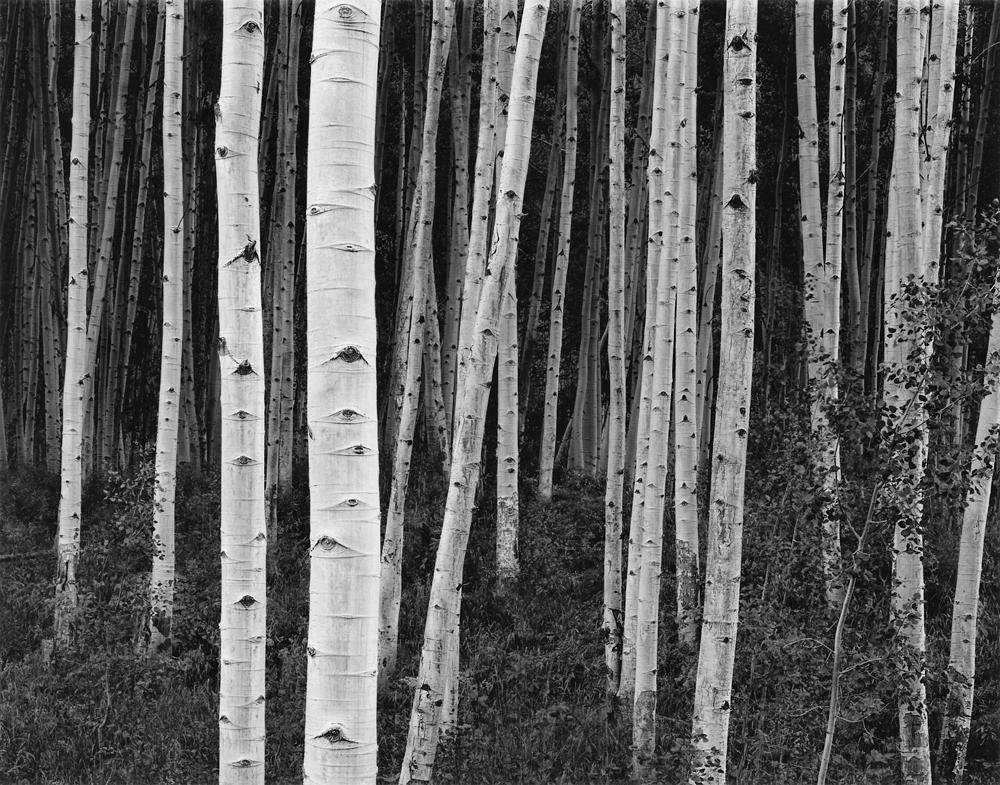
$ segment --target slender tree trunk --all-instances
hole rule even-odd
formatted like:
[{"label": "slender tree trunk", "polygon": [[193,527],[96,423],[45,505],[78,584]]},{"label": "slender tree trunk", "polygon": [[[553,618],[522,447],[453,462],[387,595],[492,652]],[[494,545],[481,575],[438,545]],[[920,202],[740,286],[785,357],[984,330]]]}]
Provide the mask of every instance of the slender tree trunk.
[{"label": "slender tree trunk", "polygon": [[[994,454],[989,445],[993,434],[1000,425],[1000,384],[994,375],[980,406],[970,477],[972,483],[968,492],[962,525],[952,621],[948,674],[948,696],[938,759],[938,772],[942,782],[961,783],[963,779],[971,726],[976,670],[976,653],[980,589],[988,509],[991,501]],[[987,368],[993,367],[1000,356],[1000,276],[993,287],[993,315],[987,355]]]},{"label": "slender tree trunk", "polygon": [[610,699],[617,694],[621,664],[622,598],[622,506],[625,451],[626,389],[624,345],[625,299],[625,166],[624,131],[625,124],[626,12],[624,0],[612,0],[610,11],[611,19],[609,149],[610,158],[609,207],[609,272],[608,295],[609,310],[608,351],[610,381],[608,455],[606,476],[605,507],[604,603],[602,631],[605,641],[605,661],[607,669],[607,694]]},{"label": "slender tree trunk", "polygon": [[430,593],[424,640],[400,781],[401,785],[432,781],[445,698],[454,700],[458,648],[454,643],[458,636],[463,566],[480,466],[489,383],[496,358],[501,301],[509,279],[514,277],[522,202],[528,161],[539,58],[548,10],[547,0],[537,0],[526,4],[517,47],[509,109],[509,117],[493,238],[476,320],[475,337],[457,410],[455,446],[445,514]]},{"label": "slender tree trunk", "polygon": [[[657,23],[657,69],[654,79],[650,171],[661,167],[663,175],[659,182],[650,175],[648,268],[657,270],[654,305],[646,312],[651,324],[652,375],[648,427],[648,463],[644,478],[644,498],[642,508],[635,644],[635,676],[633,714],[633,767],[635,778],[641,782],[655,781],[653,758],[655,753],[660,582],[664,515],[672,409],[676,283],[680,222],[680,147],[684,89],[686,85],[688,60],[685,56],[688,26],[695,15],[689,13],[684,0],[671,0],[658,6]],[[660,58],[662,36],[669,42],[667,58]],[[665,150],[661,157],[653,151]]]},{"label": "slender tree trunk", "polygon": [[86,365],[85,360],[85,341],[87,325],[86,303],[88,282],[88,218],[91,93],[90,89],[93,24],[91,0],[76,0],[74,8],[75,32],[72,131],[69,177],[69,240],[67,308],[67,344],[63,404],[62,460],[57,550],[55,616],[53,632],[56,647],[64,648],[71,642],[72,619],[78,603],[76,571],[79,558],[82,499],[82,445]]},{"label": "slender tree trunk", "polygon": [[[431,236],[435,198],[436,139],[442,89],[454,17],[453,0],[435,0],[427,86],[427,106],[422,114],[425,120],[421,150],[420,176],[414,198],[412,230],[407,264],[411,269],[412,298],[406,372],[401,403],[395,407],[399,418],[389,502],[386,514],[386,524],[381,553],[381,573],[378,665],[380,686],[395,672],[399,617],[404,516],[414,434],[418,412],[422,378],[420,373],[426,339],[424,326],[430,278],[427,269],[432,257]],[[425,374],[431,371],[425,361],[423,368]],[[425,413],[433,401],[425,400]]]},{"label": "slender tree trunk", "polygon": [[183,0],[164,0],[160,12],[164,19],[164,51],[165,63],[163,85],[164,101],[162,135],[164,170],[163,204],[164,226],[162,287],[163,291],[159,401],[155,466],[156,478],[156,498],[153,540],[154,548],[150,586],[150,632],[149,651],[169,654],[172,646],[172,624],[174,607],[175,539],[174,521],[177,449],[183,333],[183,214],[184,210],[182,122],[184,11]]},{"label": "slender tree trunk", "polygon": [[713,452],[704,613],[694,701],[692,732],[693,755],[689,780],[694,785],[726,782],[729,719],[731,712],[733,667],[738,625],[745,467],[750,413],[754,330],[754,304],[756,168],[756,3],[751,0],[735,0],[727,6],[723,71],[724,97],[724,146],[726,153],[723,175],[723,245],[720,349],[726,359],[720,367]]},{"label": "slender tree trunk", "polygon": [[699,295],[697,281],[698,273],[696,209],[698,184],[697,115],[698,2],[689,2],[687,39],[684,46],[685,78],[682,99],[684,123],[680,132],[679,224],[677,237],[675,371],[674,418],[673,422],[675,446],[674,490],[676,568],[676,598],[678,638],[683,647],[693,650],[696,643],[699,570],[698,460],[699,456],[697,383],[698,377],[697,355]]},{"label": "slender tree trunk", "polygon": [[558,236],[558,248],[555,260],[550,302],[548,357],[539,471],[539,497],[544,501],[551,501],[557,437],[557,419],[562,350],[562,337],[565,306],[565,292],[572,226],[578,134],[577,119],[577,98],[580,22],[582,7],[580,0],[568,0],[568,43],[566,59],[566,132],[564,153],[563,180],[560,193]]},{"label": "slender tree trunk", "polygon": [[[927,271],[922,255],[923,241],[921,222],[919,155],[919,120],[921,77],[920,12],[917,0],[900,0],[897,25],[897,73],[893,178],[890,195],[890,225],[885,272],[885,362],[888,369],[884,392],[893,438],[893,463],[901,467],[897,501],[890,501],[896,520],[894,544],[896,583],[893,592],[893,621],[904,655],[898,701],[902,772],[904,785],[929,785],[931,778],[924,664],[925,647],[922,515],[923,509],[921,488],[927,456],[927,429],[924,419],[922,386],[931,348],[921,336],[911,334],[912,320],[899,300],[910,277],[919,280]],[[905,370],[908,381],[898,375]]]},{"label": "slender tree trunk", "polygon": [[220,691],[220,784],[264,783],[264,665],[266,634],[266,525],[264,503],[264,373],[260,283],[258,148],[264,56],[263,0],[231,0],[223,6],[222,66],[220,95],[216,107],[215,157],[220,220],[218,237],[221,398],[223,415],[221,499],[221,583],[222,595]]},{"label": "slender tree trunk", "polygon": [[304,782],[376,783],[376,681],[379,529],[379,481],[376,413],[375,226],[374,163],[380,6],[371,0],[347,7],[334,0],[317,3],[315,11],[307,197],[307,283],[310,488],[311,492],[309,656],[307,677]]}]

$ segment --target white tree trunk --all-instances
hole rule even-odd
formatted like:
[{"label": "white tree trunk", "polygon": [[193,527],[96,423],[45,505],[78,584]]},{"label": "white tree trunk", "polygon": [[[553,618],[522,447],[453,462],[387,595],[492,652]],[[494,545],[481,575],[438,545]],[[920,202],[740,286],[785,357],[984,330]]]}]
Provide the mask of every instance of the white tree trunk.
[{"label": "white tree trunk", "polygon": [[921,488],[927,457],[927,428],[923,421],[926,394],[924,375],[932,346],[913,333],[912,314],[906,313],[897,300],[910,278],[921,279],[926,271],[922,251],[919,121],[922,55],[919,6],[916,0],[900,0],[897,24],[897,71],[895,141],[885,273],[885,363],[887,367],[884,395],[893,442],[892,461],[902,469],[894,498],[888,499],[896,516],[894,544],[896,584],[892,593],[893,620],[900,643],[906,651],[908,664],[902,667],[898,707],[903,781],[905,785],[929,785],[931,778],[924,666],[925,644],[922,516],[923,504]]},{"label": "white tree trunk", "polygon": [[183,335],[184,290],[183,227],[184,199],[182,161],[182,121],[184,13],[183,0],[165,0],[163,107],[163,152],[164,170],[163,207],[164,213],[162,342],[155,468],[156,478],[150,613],[150,652],[170,653],[172,642],[172,623],[174,604],[175,551],[174,544],[174,509]]},{"label": "white tree trunk", "polygon": [[401,785],[432,781],[445,699],[453,701],[454,677],[457,673],[457,639],[459,627],[463,567],[479,473],[489,385],[496,357],[501,301],[508,279],[514,276],[523,195],[528,163],[538,65],[548,8],[548,0],[534,0],[526,4],[516,54],[503,166],[500,179],[497,212],[490,256],[479,303],[473,345],[456,412],[456,433],[449,491],[429,599],[423,646],[400,781]]},{"label": "white tree trunk", "polygon": [[264,376],[260,281],[258,152],[264,55],[263,0],[230,0],[223,6],[222,67],[220,95],[216,107],[215,152],[219,217],[219,351],[221,371],[222,442],[220,712],[219,721],[220,783],[227,785],[262,784],[264,780],[264,663],[266,639],[266,526],[264,506]]},{"label": "white tree trunk", "polygon": [[742,550],[744,483],[749,422],[754,333],[754,314],[756,158],[756,95],[757,9],[755,0],[735,0],[727,5],[723,74],[724,96],[724,148],[726,152],[721,191],[723,198],[723,237],[720,362],[713,455],[703,624],[695,691],[692,735],[693,755],[689,780],[692,785],[726,783],[729,720],[731,711],[733,669],[737,634]]},{"label": "white tree trunk", "polygon": [[376,95],[381,7],[375,0],[359,0],[353,5],[327,0],[316,3],[312,60],[307,195],[307,282],[310,502],[310,591],[304,773],[304,783],[374,784],[377,771],[376,707],[379,582],[379,486],[376,378],[375,259],[375,149]]},{"label": "white tree trunk", "polygon": [[939,767],[946,781],[960,781],[964,772],[972,715],[976,669],[976,651],[979,599],[988,509],[991,499],[996,433],[1000,424],[1000,285],[999,275],[993,287],[993,314],[987,357],[988,392],[981,402],[976,434],[976,446],[971,467],[971,480],[962,526],[951,629],[947,710],[943,729]]},{"label": "white tree trunk", "polygon": [[698,425],[698,373],[697,358],[699,293],[697,283],[698,272],[696,212],[698,184],[697,179],[697,109],[698,3],[688,2],[689,21],[684,53],[686,70],[682,98],[682,117],[687,119],[680,131],[680,159],[678,255],[676,287],[677,295],[675,353],[676,392],[674,399],[675,468],[674,473],[674,493],[676,568],[676,598],[678,637],[682,645],[693,650],[696,643],[698,586],[699,582],[698,485],[697,474],[699,450]]},{"label": "white tree trunk", "polygon": [[62,489],[59,507],[54,628],[55,646],[64,647],[71,641],[71,620],[78,603],[76,572],[79,558],[80,526],[82,506],[82,470],[81,451],[84,426],[85,354],[87,319],[88,259],[88,219],[91,94],[90,87],[93,32],[92,0],[76,0],[74,9],[75,31],[72,131],[69,175],[69,237],[66,358],[64,379],[61,483]]},{"label": "white tree trunk", "polygon": [[[379,622],[379,680],[383,687],[395,670],[402,585],[401,573],[404,531],[404,517],[414,435],[422,386],[421,366],[424,374],[433,374],[425,347],[427,341],[427,303],[432,275],[428,269],[432,259],[432,228],[434,211],[437,134],[443,84],[455,12],[453,0],[435,0],[429,62],[419,178],[414,195],[407,264],[413,272],[407,279],[412,285],[405,376],[400,404],[396,408],[398,424],[389,503],[386,514],[386,528],[382,545]],[[430,420],[433,403],[429,394],[425,399],[425,415]]]},{"label": "white tree trunk", "polygon": [[609,377],[608,452],[605,500],[604,598],[602,628],[605,641],[605,659],[607,670],[607,695],[613,696],[617,694],[621,663],[622,593],[622,506],[625,452],[626,393],[625,360],[625,164],[624,131],[625,125],[626,15],[625,0],[612,0],[610,11],[611,18],[609,146],[609,218],[608,339]]},{"label": "white tree trunk", "polygon": [[[662,160],[663,178],[659,184],[650,178],[648,267],[657,269],[654,308],[646,312],[652,327],[652,378],[648,427],[648,455],[642,511],[635,647],[636,656],[633,717],[634,772],[643,783],[655,777],[652,760],[655,751],[660,582],[663,528],[672,409],[677,267],[679,242],[681,141],[682,98],[687,77],[685,52],[688,26],[692,19],[683,0],[670,0],[657,6],[657,50],[663,35],[668,37],[668,57],[657,58],[652,116],[653,133],[658,135],[650,147],[665,150]],[[650,152],[650,170],[659,165]]]},{"label": "white tree trunk", "polygon": [[572,226],[578,138],[578,74],[581,0],[569,0],[568,13],[568,39],[566,73],[565,155],[559,209],[558,244],[554,267],[550,301],[548,355],[539,469],[539,497],[544,501],[551,501],[556,450],[558,401],[560,386],[563,323],[565,315],[565,292]]}]

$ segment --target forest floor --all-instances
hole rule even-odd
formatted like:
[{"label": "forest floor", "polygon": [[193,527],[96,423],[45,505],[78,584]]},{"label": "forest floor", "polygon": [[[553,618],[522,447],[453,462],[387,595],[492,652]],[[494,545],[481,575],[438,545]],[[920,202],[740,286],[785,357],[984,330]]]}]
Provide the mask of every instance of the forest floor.
[{"label": "forest floor", "polygon": [[[217,704],[219,589],[217,479],[182,474],[177,507],[178,575],[174,657],[149,660],[136,651],[145,627],[151,520],[152,467],[147,462],[135,473],[96,478],[86,488],[76,645],[46,668],[37,653],[52,624],[52,553],[0,562],[0,785],[207,784],[217,781]],[[494,593],[491,516],[482,514],[473,525],[463,606],[460,734],[440,758],[438,782],[495,785],[546,783],[596,784],[627,781],[630,759],[628,723],[608,719],[604,696],[603,643],[600,634],[603,549],[603,489],[596,482],[567,478],[549,507],[527,500],[522,504],[521,581],[516,596],[504,599]],[[795,558],[751,538],[747,553],[753,560],[745,580],[770,592],[743,594],[729,765],[736,783],[814,783],[829,697],[829,652],[818,636],[815,609],[801,599],[813,589],[793,581]],[[294,492],[280,500],[281,527],[268,599],[267,782],[279,785],[301,781],[308,587],[306,495]],[[418,480],[408,525],[401,624],[400,672],[379,704],[380,782],[395,782],[404,748],[442,501],[439,486]],[[895,783],[898,767],[894,744],[895,710],[879,671],[861,657],[846,662],[844,715],[831,767],[830,783]],[[683,782],[696,655],[678,650],[672,618],[672,561],[665,546],[658,707],[661,782]],[[58,478],[33,472],[0,479],[0,555],[42,552],[52,547],[59,491]],[[994,782],[1000,771],[974,757],[996,758],[973,747],[973,781]]]}]

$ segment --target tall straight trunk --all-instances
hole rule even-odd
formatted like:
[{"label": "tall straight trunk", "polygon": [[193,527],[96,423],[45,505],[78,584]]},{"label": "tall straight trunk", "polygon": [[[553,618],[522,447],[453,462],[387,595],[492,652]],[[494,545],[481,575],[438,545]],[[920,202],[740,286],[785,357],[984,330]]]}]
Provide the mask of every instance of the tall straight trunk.
[{"label": "tall straight trunk", "polygon": [[[867,194],[865,205],[866,218],[863,236],[863,248],[860,266],[861,333],[859,340],[861,354],[855,367],[864,372],[867,379],[869,362],[873,365],[879,361],[879,329],[871,330],[872,324],[881,325],[880,319],[872,319],[872,307],[878,309],[878,291],[872,298],[873,274],[877,218],[878,174],[879,168],[882,108],[884,88],[888,73],[889,21],[890,3],[883,3],[880,26],[881,32],[879,64],[874,90],[873,113],[871,135],[871,156],[868,166]],[[874,342],[870,338],[875,335]]]},{"label": "tall straight trunk", "polygon": [[[943,782],[961,783],[964,775],[972,716],[976,670],[976,653],[980,589],[988,509],[991,501],[994,456],[988,445],[992,435],[1000,424],[1000,382],[994,377],[980,405],[976,434],[976,444],[970,472],[971,484],[967,496],[962,525],[952,620],[948,672],[948,696],[938,759],[938,774]],[[993,311],[986,366],[991,367],[1000,356],[1000,276],[992,287]]]},{"label": "tall straight trunk", "polygon": [[[698,347],[699,388],[698,425],[699,442],[698,471],[703,473],[709,470],[709,462],[715,405],[715,338],[714,334],[715,302],[718,286],[722,247],[722,180],[725,154],[721,145],[722,127],[721,121],[716,132],[721,141],[713,155],[714,159],[708,221],[704,250],[700,264],[701,272]],[[767,356],[767,345],[765,345],[765,359]]]},{"label": "tall straight trunk", "polygon": [[557,419],[562,351],[562,339],[565,304],[565,292],[571,236],[578,136],[578,76],[580,21],[583,3],[579,0],[568,0],[568,42],[566,58],[566,99],[565,122],[566,131],[564,153],[563,178],[560,194],[557,255],[555,259],[550,300],[548,355],[542,434],[541,438],[538,494],[543,501],[551,501],[557,437]]},{"label": "tall straight trunk", "polygon": [[219,215],[218,260],[222,428],[221,525],[220,721],[220,784],[264,783],[264,666],[266,635],[266,527],[264,503],[265,417],[263,342],[260,283],[258,148],[264,56],[263,0],[231,0],[223,6],[221,89],[216,107],[215,158]]},{"label": "tall straight trunk", "polygon": [[696,643],[698,586],[699,580],[698,484],[697,475],[699,450],[697,397],[698,377],[697,354],[699,303],[696,211],[698,183],[697,160],[697,110],[698,2],[689,2],[687,39],[684,46],[685,76],[682,98],[682,115],[687,121],[681,126],[679,155],[681,178],[678,191],[679,225],[677,238],[675,372],[674,419],[675,449],[674,494],[676,565],[676,598],[678,637],[683,646],[693,649]]},{"label": "tall straight trunk", "polygon": [[[399,418],[389,501],[386,513],[386,524],[381,553],[381,584],[380,588],[378,665],[380,685],[384,687],[387,679],[395,672],[401,590],[401,578],[404,514],[414,435],[422,386],[421,365],[425,374],[430,372],[424,354],[427,290],[430,279],[427,268],[432,262],[432,225],[434,213],[437,131],[444,77],[454,17],[453,0],[435,0],[425,107],[420,173],[414,198],[411,237],[406,265],[412,269],[411,282],[410,331],[402,399],[396,410]],[[425,410],[433,403],[427,399]]]},{"label": "tall straight trunk", "polygon": [[720,350],[726,361],[720,366],[713,452],[703,624],[694,699],[692,731],[693,753],[689,781],[694,785],[726,782],[729,719],[731,712],[733,666],[737,636],[742,551],[744,482],[750,413],[754,331],[754,305],[756,169],[756,3],[751,0],[735,0],[727,5],[723,73],[724,97],[724,148],[726,152],[722,184],[723,204],[723,245]]},{"label": "tall straight trunk", "polygon": [[949,155],[951,131],[950,126],[954,109],[954,91],[956,52],[958,39],[959,2],[936,0],[932,5],[932,24],[937,34],[932,37],[935,51],[931,51],[928,61],[929,77],[928,95],[929,105],[925,107],[927,121],[922,133],[926,143],[925,179],[922,190],[924,231],[922,253],[929,281],[937,281],[941,250],[946,182],[946,166]]},{"label": "tall straight trunk", "polygon": [[373,0],[348,6],[331,0],[316,3],[311,77],[310,162],[307,186],[307,284],[310,489],[311,493],[310,582],[304,781],[374,785],[377,773],[376,697],[379,524],[378,430],[376,420],[375,217],[374,170],[380,6]]},{"label": "tall straight trunk", "polygon": [[473,188],[473,200],[469,243],[463,285],[458,355],[459,363],[455,390],[457,407],[468,368],[468,359],[474,340],[474,331],[487,260],[491,213],[490,209],[494,179],[498,101],[497,73],[500,55],[500,8],[498,3],[485,3],[484,8],[484,42],[479,107],[478,136]]},{"label": "tall straight trunk", "polygon": [[[119,72],[114,100],[113,122],[108,137],[109,151],[107,155],[106,198],[99,215],[100,237],[94,268],[92,301],[87,322],[85,362],[90,375],[85,383],[85,403],[88,418],[96,415],[95,372],[97,366],[99,339],[104,320],[104,312],[108,296],[108,279],[116,233],[116,225],[122,169],[125,159],[124,150],[126,131],[127,98],[129,94],[129,79],[138,3],[126,2],[122,36],[118,39],[116,56]],[[84,451],[97,459],[96,433],[84,433]]]},{"label": "tall straight trunk", "polygon": [[83,427],[86,366],[85,361],[85,341],[87,325],[86,303],[88,283],[88,219],[91,94],[90,89],[93,25],[91,0],[76,0],[74,7],[75,31],[72,130],[69,177],[69,240],[67,310],[67,341],[63,404],[61,491],[58,525],[54,631],[55,645],[61,648],[69,645],[72,634],[72,619],[78,603],[76,571],[79,558],[82,499],[82,468],[81,455]]},{"label": "tall straight trunk", "polygon": [[520,428],[523,433],[525,415],[528,408],[531,376],[530,372],[537,335],[538,318],[541,311],[545,279],[551,250],[552,227],[557,223],[557,201],[562,175],[561,166],[565,135],[564,119],[566,80],[565,33],[567,29],[559,6],[552,10],[557,16],[557,30],[559,45],[559,60],[555,100],[552,119],[552,141],[550,147],[541,211],[539,215],[539,230],[534,259],[534,268],[519,363],[525,369],[520,378],[521,421]]},{"label": "tall straight trunk", "polygon": [[[921,488],[927,457],[927,431],[923,409],[923,376],[929,361],[931,345],[919,334],[913,334],[911,320],[900,301],[908,280],[923,278],[928,268],[922,254],[923,243],[920,196],[919,123],[922,54],[920,34],[920,11],[917,0],[901,0],[898,11],[894,154],[885,278],[885,361],[887,368],[884,395],[893,439],[891,460],[902,469],[894,499],[886,499],[895,517],[895,584],[892,595],[893,621],[898,641],[906,653],[901,666],[898,705],[902,772],[904,785],[930,784],[931,775],[924,666],[925,644],[922,516],[923,504]],[[936,281],[924,281],[931,287]]]},{"label": "tall straight trunk", "polygon": [[602,631],[605,641],[605,662],[607,669],[606,691],[609,698],[617,694],[621,664],[622,597],[622,504],[625,456],[626,384],[625,367],[625,163],[624,130],[625,125],[626,15],[625,0],[612,0],[610,10],[611,28],[609,142],[609,260],[608,293],[609,427],[605,503],[604,593]]},{"label": "tall straight trunk", "polygon": [[548,10],[547,0],[535,0],[526,4],[517,47],[509,106],[509,114],[491,250],[478,308],[473,344],[457,410],[454,452],[445,513],[430,592],[424,638],[406,747],[400,777],[401,785],[433,781],[444,700],[454,701],[458,649],[455,644],[459,630],[463,567],[479,473],[489,386],[497,354],[501,301],[509,279],[514,277],[523,195],[529,155],[539,58]]},{"label": "tall straight trunk", "polygon": [[164,57],[162,142],[164,169],[163,205],[164,227],[162,284],[163,290],[159,400],[155,465],[156,481],[156,501],[154,517],[154,550],[150,583],[150,632],[149,651],[169,654],[172,647],[172,626],[174,606],[175,550],[174,512],[175,508],[176,468],[183,332],[183,214],[184,208],[182,122],[184,13],[183,0],[164,0],[159,12],[164,16]]},{"label": "tall straight trunk", "polygon": [[498,371],[497,496],[496,519],[496,544],[497,576],[501,592],[510,589],[519,574],[518,540],[519,518],[519,496],[518,492],[519,468],[518,348],[517,344],[518,322],[516,281],[513,275],[507,280],[501,303],[497,363]]},{"label": "tall straight trunk", "polygon": [[845,187],[844,222],[844,251],[843,264],[849,303],[846,312],[849,322],[849,357],[853,368],[863,371],[864,363],[859,364],[859,358],[863,352],[861,345],[861,324],[863,316],[861,301],[858,238],[858,203],[857,144],[857,122],[856,118],[858,65],[857,50],[857,11],[855,3],[848,3],[846,66],[844,94],[844,165]]},{"label": "tall straight trunk", "polygon": [[799,125],[799,161],[802,240],[805,287],[804,308],[807,336],[808,379],[816,383],[812,391],[811,426],[816,444],[814,459],[817,482],[821,488],[821,556],[828,608],[839,609],[843,596],[843,583],[840,576],[839,526],[834,515],[835,495],[839,473],[837,441],[830,428],[827,411],[836,394],[836,368],[839,346],[840,285],[843,185],[843,139],[842,135],[844,67],[842,63],[846,39],[846,3],[839,0],[834,9],[834,32],[831,52],[830,129],[830,177],[828,195],[828,244],[824,250],[819,173],[819,130],[816,104],[815,29],[815,0],[796,0],[795,36]]},{"label": "tall straight trunk", "polygon": [[[685,0],[673,0],[657,5],[657,49],[650,158],[649,245],[647,260],[650,270],[656,269],[655,297],[647,313],[651,337],[652,376],[649,391],[651,401],[647,423],[648,453],[641,518],[640,563],[638,572],[633,719],[633,770],[636,779],[643,783],[654,779],[653,757],[655,753],[660,584],[663,529],[672,408],[675,322],[676,270],[680,209],[680,129],[688,61],[685,55],[687,30],[692,17],[685,6]],[[667,58],[659,57],[665,37]],[[662,177],[654,177],[655,170],[662,170]]]},{"label": "tall straight trunk", "polygon": [[656,318],[659,266],[652,261],[660,259],[657,246],[663,242],[664,223],[661,213],[665,173],[664,159],[667,142],[667,128],[664,122],[665,100],[662,89],[656,90],[656,79],[662,86],[669,49],[667,34],[664,28],[668,18],[667,9],[661,11],[659,5],[651,4],[646,28],[653,27],[652,42],[647,31],[647,50],[653,45],[649,58],[649,144],[646,160],[647,197],[645,201],[647,216],[644,233],[636,238],[644,238],[646,242],[644,319],[636,318],[636,325],[642,324],[641,353],[642,358],[637,388],[632,391],[639,404],[633,410],[631,430],[635,435],[633,483],[626,576],[621,673],[618,694],[619,703],[630,712],[634,709],[638,631],[638,603],[644,541],[643,523],[646,477],[649,470],[650,416],[652,405],[654,323]]}]

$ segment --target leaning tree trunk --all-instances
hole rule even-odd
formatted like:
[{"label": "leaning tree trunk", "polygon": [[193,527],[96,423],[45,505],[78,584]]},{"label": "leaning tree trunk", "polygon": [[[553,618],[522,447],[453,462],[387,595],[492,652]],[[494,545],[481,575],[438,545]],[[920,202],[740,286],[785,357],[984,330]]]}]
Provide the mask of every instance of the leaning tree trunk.
[{"label": "leaning tree trunk", "polygon": [[689,781],[693,785],[726,783],[729,718],[731,713],[733,667],[737,634],[742,551],[744,483],[749,422],[754,333],[755,215],[756,179],[756,1],[735,0],[727,5],[724,59],[724,111],[723,226],[721,321],[720,350],[727,361],[720,366],[713,452],[703,626],[695,691],[692,730],[693,755]]},{"label": "leaning tree trunk", "polygon": [[[399,418],[389,502],[386,514],[386,531],[381,550],[381,571],[378,662],[381,685],[394,672],[398,642],[404,516],[414,434],[417,418],[422,378],[420,373],[422,361],[424,374],[431,372],[424,347],[426,333],[424,328],[429,283],[432,278],[427,268],[432,257],[431,233],[434,213],[437,131],[441,97],[454,17],[454,0],[436,0],[433,10],[433,32],[430,51],[420,168],[421,175],[414,197],[407,265],[413,271],[408,279],[412,285],[406,371],[402,389],[396,392],[399,399],[395,410]],[[428,395],[425,404],[425,416],[430,417],[431,402]]]},{"label": "leaning tree trunk", "polygon": [[79,558],[80,527],[82,507],[82,467],[81,454],[86,383],[85,347],[87,323],[88,255],[88,203],[89,195],[88,164],[90,153],[90,89],[93,25],[91,0],[76,0],[74,9],[75,31],[72,129],[69,177],[69,236],[66,361],[63,394],[63,412],[61,492],[59,508],[54,636],[55,645],[61,648],[69,644],[71,637],[72,618],[78,603],[76,571]]},{"label": "leaning tree trunk", "polygon": [[331,0],[316,3],[311,77],[310,160],[307,187],[307,290],[310,495],[311,499],[310,584],[304,782],[374,785],[376,774],[377,625],[379,596],[379,487],[376,376],[375,265],[375,196],[373,192],[380,8],[375,0],[364,0],[351,7]]},{"label": "leaning tree trunk", "polygon": [[539,58],[548,10],[548,0],[535,0],[526,4],[516,52],[503,164],[499,184],[497,210],[490,256],[481,292],[472,348],[456,411],[454,453],[445,514],[430,592],[424,638],[406,747],[400,778],[401,785],[432,781],[445,701],[455,689],[457,647],[464,561],[479,474],[489,386],[497,354],[501,302],[508,280],[514,277],[524,187],[527,172]]},{"label": "leaning tree trunk", "polygon": [[232,0],[223,6],[222,68],[220,94],[216,107],[215,153],[219,217],[219,265],[218,290],[220,329],[219,348],[222,383],[221,570],[220,715],[219,720],[220,784],[264,783],[264,664],[266,637],[266,526],[264,504],[264,374],[260,282],[258,140],[264,57],[263,0]]},{"label": "leaning tree trunk", "polygon": [[151,594],[149,652],[171,652],[174,597],[175,554],[174,543],[174,512],[183,330],[183,216],[184,208],[181,103],[183,84],[184,0],[165,0],[163,11],[164,16],[163,147],[164,176],[163,195],[164,236],[163,247],[163,303],[158,421],[155,466],[156,478],[152,573],[150,579]]},{"label": "leaning tree trunk", "polygon": [[976,445],[970,473],[972,483],[968,492],[961,533],[952,621],[948,675],[948,699],[938,759],[938,771],[942,781],[960,783],[963,778],[971,726],[976,670],[976,651],[980,589],[988,509],[990,505],[995,454],[991,444],[1000,425],[1000,382],[995,375],[996,364],[1000,359],[1000,275],[993,287],[993,312],[986,366],[995,370],[987,394],[981,403],[976,434]]}]

